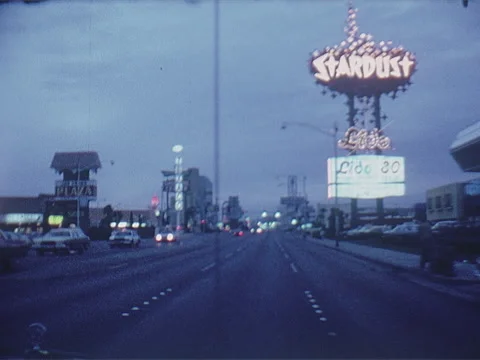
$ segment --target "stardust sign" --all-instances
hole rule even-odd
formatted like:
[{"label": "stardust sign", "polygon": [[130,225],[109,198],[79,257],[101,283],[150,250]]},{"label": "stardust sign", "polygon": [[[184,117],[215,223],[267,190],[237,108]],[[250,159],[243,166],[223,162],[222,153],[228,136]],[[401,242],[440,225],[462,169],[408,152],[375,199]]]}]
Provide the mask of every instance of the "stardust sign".
[{"label": "stardust sign", "polygon": [[332,53],[326,53],[313,60],[312,65],[316,71],[314,75],[317,79],[327,83],[334,79],[338,79],[344,77],[350,78],[367,79],[375,77],[379,79],[395,78],[399,79],[403,78],[406,79],[410,78],[414,62],[409,57],[409,53],[402,56],[381,55],[377,56],[365,55],[361,56],[355,55],[343,55],[338,59]]}]

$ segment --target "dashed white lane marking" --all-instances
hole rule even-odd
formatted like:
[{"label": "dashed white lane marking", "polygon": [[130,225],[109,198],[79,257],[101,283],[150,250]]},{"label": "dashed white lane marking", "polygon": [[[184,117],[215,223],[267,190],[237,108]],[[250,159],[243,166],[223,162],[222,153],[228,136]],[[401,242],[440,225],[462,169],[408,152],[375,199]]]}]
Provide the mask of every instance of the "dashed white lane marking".
[{"label": "dashed white lane marking", "polygon": [[122,312],[122,317],[128,317],[129,315],[129,313],[124,312],[123,314]]},{"label": "dashed white lane marking", "polygon": [[305,294],[309,294],[312,293],[308,290],[304,291]]},{"label": "dashed white lane marking", "polygon": [[239,248],[235,250],[238,252],[241,252],[242,250],[243,249]]},{"label": "dashed white lane marking", "polygon": [[144,301],[143,304],[145,305],[149,305],[149,302],[148,301]]},{"label": "dashed white lane marking", "polygon": [[164,292],[160,292],[161,297],[162,296],[165,296],[167,294]]},{"label": "dashed white lane marking", "polygon": [[324,312],[322,310],[318,309],[314,311],[318,314],[322,314]]},{"label": "dashed white lane marking", "polygon": [[168,292],[172,292],[172,289],[171,288],[167,288],[166,291]]},{"label": "dashed white lane marking", "polygon": [[233,256],[233,253],[229,253],[225,255],[225,259],[228,259]]},{"label": "dashed white lane marking", "polygon": [[313,299],[308,300],[312,303],[316,303],[316,301],[317,300]]},{"label": "dashed white lane marking", "polygon": [[152,300],[158,300],[158,297],[154,296],[153,295]]},{"label": "dashed white lane marking", "polygon": [[333,337],[337,335],[335,332],[329,332],[328,335]]},{"label": "dashed white lane marking", "polygon": [[298,271],[296,267],[292,262],[290,265],[290,266],[293,272],[297,273]]},{"label": "dashed white lane marking", "polygon": [[136,306],[135,306],[130,309],[133,311],[137,311],[140,309]]},{"label": "dashed white lane marking", "polygon": [[319,320],[323,322],[326,322],[327,320],[328,319],[324,317],[320,317]]},{"label": "dashed white lane marking", "polygon": [[208,271],[209,269],[213,268],[216,264],[217,263],[213,263],[201,269],[202,272]]},{"label": "dashed white lane marking", "polygon": [[309,294],[306,294],[306,295],[309,299],[313,298],[313,295]]},{"label": "dashed white lane marking", "polygon": [[288,259],[290,258],[288,254],[285,253],[284,255],[285,259],[289,260]]},{"label": "dashed white lane marking", "polygon": [[122,264],[113,265],[108,267],[109,270],[113,270],[121,268],[128,266],[128,263],[120,263]]},{"label": "dashed white lane marking", "polygon": [[312,308],[318,309],[319,307],[319,305],[315,304],[314,305],[313,303]]}]

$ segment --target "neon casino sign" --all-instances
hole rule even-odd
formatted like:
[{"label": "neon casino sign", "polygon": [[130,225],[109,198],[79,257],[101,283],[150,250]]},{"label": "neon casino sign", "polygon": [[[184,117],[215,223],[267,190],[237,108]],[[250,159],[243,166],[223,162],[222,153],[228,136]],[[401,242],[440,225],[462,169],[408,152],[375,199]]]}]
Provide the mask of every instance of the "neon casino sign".
[{"label": "neon casino sign", "polygon": [[375,57],[368,55],[359,56],[357,55],[342,55],[339,59],[331,53],[326,53],[313,60],[312,64],[316,71],[314,75],[317,79],[326,82],[343,77],[363,79],[367,79],[373,77],[380,79],[386,79],[390,77],[397,78],[409,78],[411,73],[414,62],[410,59],[408,54],[401,56],[380,55]]},{"label": "neon casino sign", "polygon": [[359,97],[372,97],[381,94],[393,93],[400,91],[404,92],[411,84],[410,79],[416,70],[416,59],[414,54],[400,46],[393,45],[392,41],[374,41],[372,35],[367,33],[360,33],[356,20],[357,10],[350,4],[348,12],[347,24],[345,31],[347,38],[338,45],[330,46],[312,52],[309,63],[310,70],[317,83],[325,87],[323,93],[326,94],[328,89],[334,94],[338,93],[351,95]]},{"label": "neon casino sign", "polygon": [[389,137],[382,135],[380,130],[376,128],[370,131],[363,129],[359,129],[355,127],[350,127],[345,133],[344,138],[338,141],[338,146],[343,149],[354,151],[359,150],[386,150],[391,149],[391,141]]}]

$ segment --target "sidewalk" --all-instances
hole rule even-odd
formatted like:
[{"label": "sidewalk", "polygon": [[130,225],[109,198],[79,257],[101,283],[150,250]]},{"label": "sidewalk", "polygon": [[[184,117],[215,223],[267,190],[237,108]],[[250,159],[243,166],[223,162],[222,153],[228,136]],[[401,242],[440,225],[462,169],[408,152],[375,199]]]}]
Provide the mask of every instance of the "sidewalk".
[{"label": "sidewalk", "polygon": [[459,284],[480,284],[480,272],[474,264],[456,262],[454,268],[456,277],[449,277],[433,274],[427,270],[423,270],[419,268],[420,256],[418,255],[374,247],[366,245],[361,245],[346,241],[340,239],[338,249],[335,245],[335,240],[327,239],[316,239],[310,237],[306,240],[314,243],[353,255],[353,256],[378,263],[382,265],[386,265],[395,269],[407,271],[428,277],[432,280],[444,283]]}]

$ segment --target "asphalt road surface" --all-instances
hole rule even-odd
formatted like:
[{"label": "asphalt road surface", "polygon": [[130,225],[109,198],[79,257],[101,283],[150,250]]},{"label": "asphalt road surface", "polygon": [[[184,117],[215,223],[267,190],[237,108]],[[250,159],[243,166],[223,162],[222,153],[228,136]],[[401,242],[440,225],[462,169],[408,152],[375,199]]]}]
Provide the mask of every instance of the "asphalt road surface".
[{"label": "asphalt road surface", "polygon": [[[224,233],[219,235],[197,235],[173,244],[154,244],[152,240],[145,240],[139,249],[109,249],[104,241],[97,242],[83,255],[28,257],[20,261],[13,272],[0,275],[0,356],[20,356],[26,341],[25,330],[30,323],[41,322],[48,327],[44,347],[83,353],[93,358],[470,358],[480,358],[480,309],[474,304],[433,291],[373,264],[304,240],[289,233],[270,232],[239,237]],[[217,240],[221,251],[215,252]]]}]

